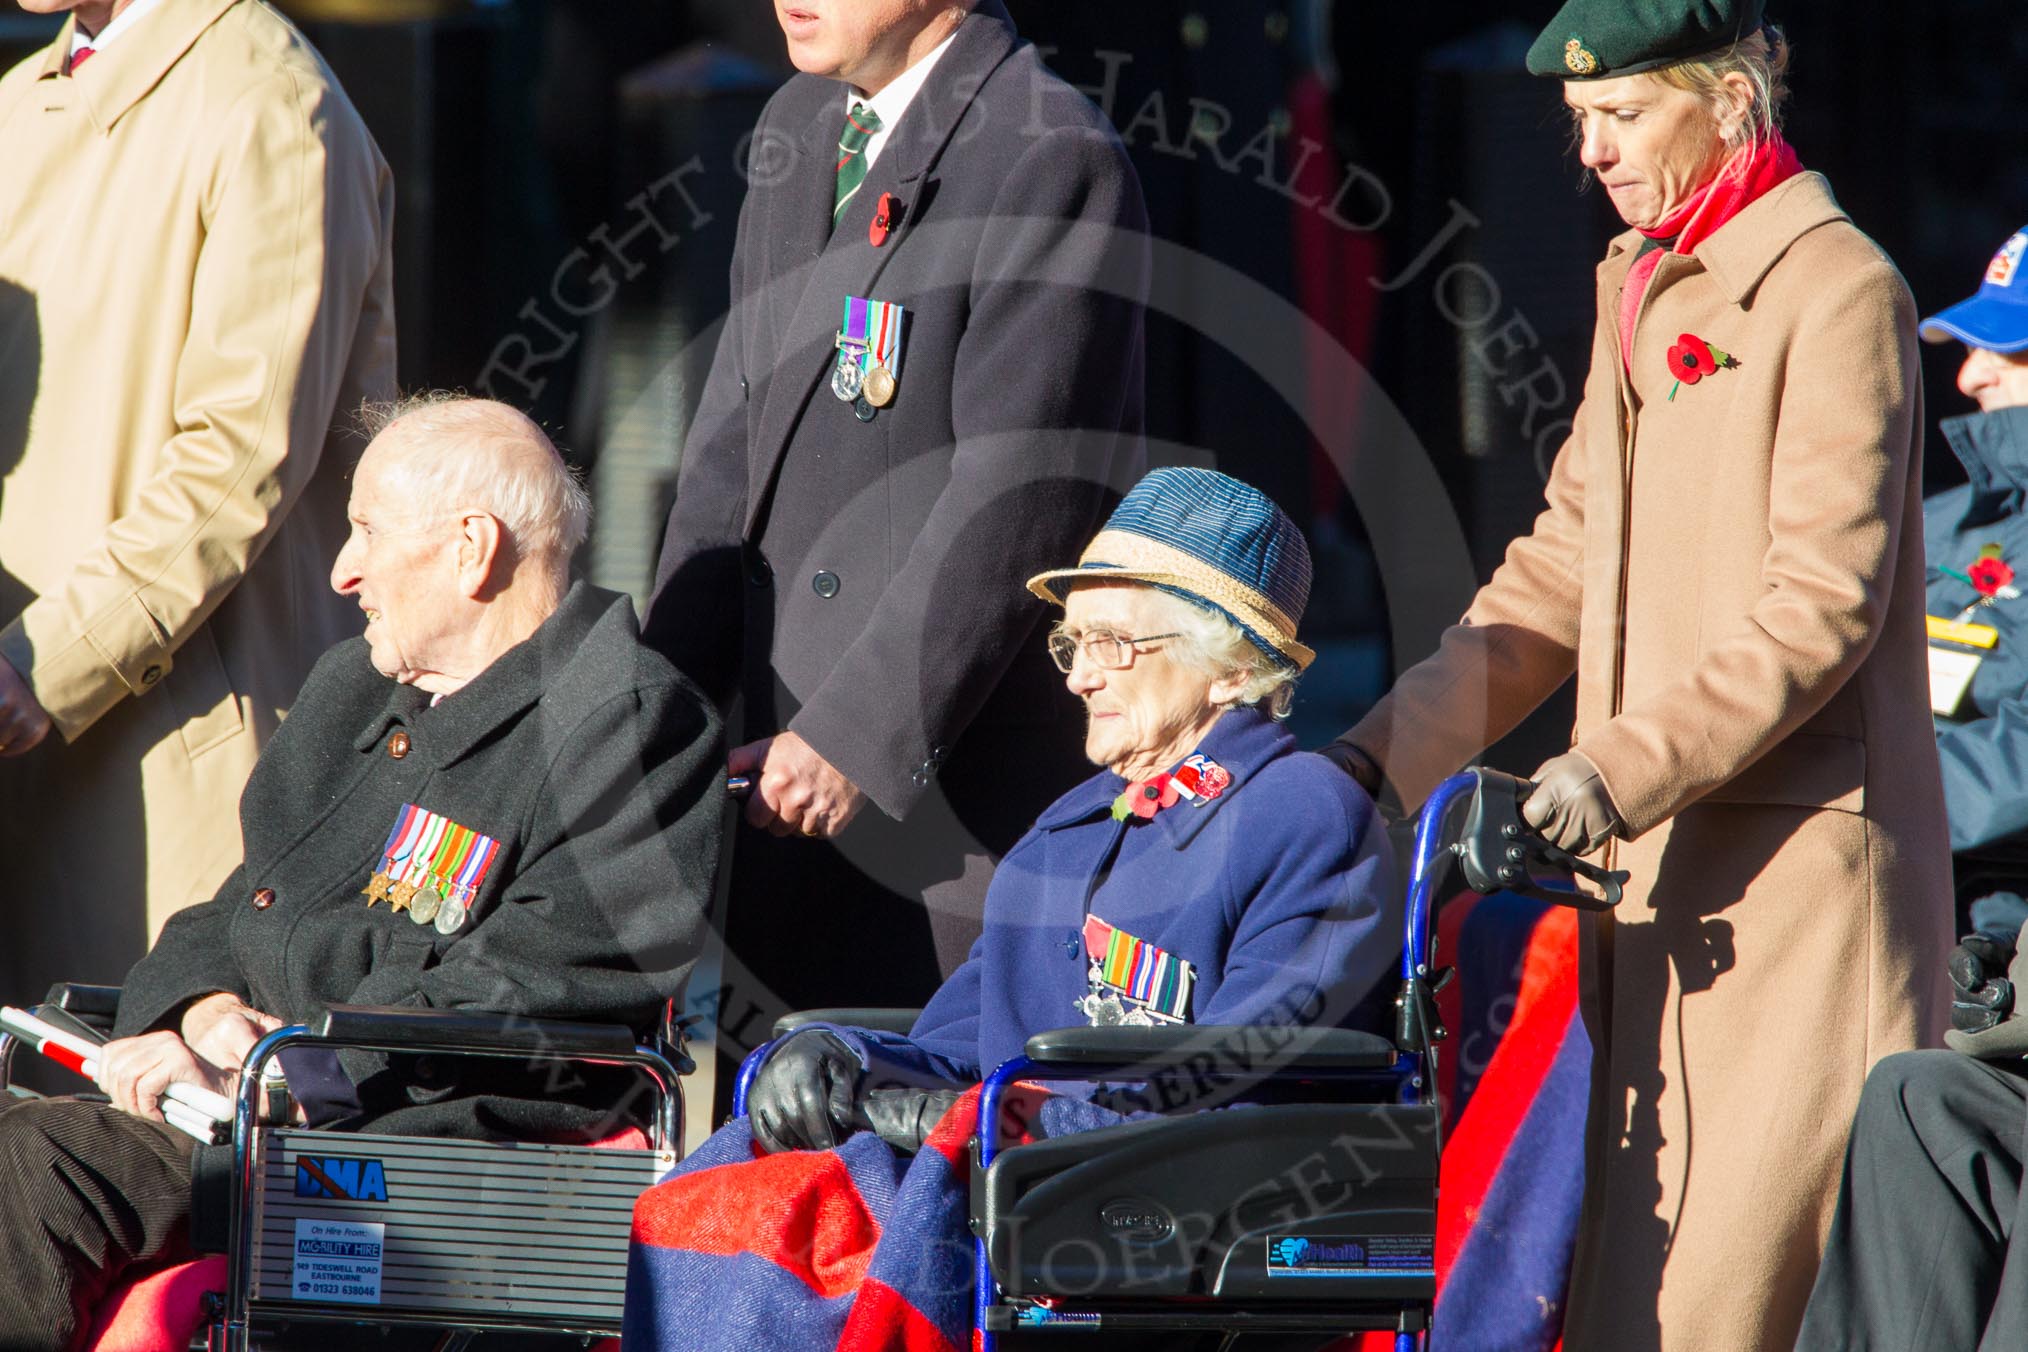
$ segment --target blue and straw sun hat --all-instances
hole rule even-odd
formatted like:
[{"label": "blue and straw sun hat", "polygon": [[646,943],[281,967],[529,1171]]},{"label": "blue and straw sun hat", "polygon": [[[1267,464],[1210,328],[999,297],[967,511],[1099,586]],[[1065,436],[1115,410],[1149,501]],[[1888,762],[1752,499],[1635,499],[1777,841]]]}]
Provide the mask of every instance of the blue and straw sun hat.
[{"label": "blue and straw sun hat", "polygon": [[1026,584],[1040,598],[1060,606],[1070,583],[1140,581],[1229,618],[1264,653],[1298,669],[1307,668],[1316,654],[1295,637],[1309,593],[1313,571],[1307,544],[1292,520],[1263,493],[1238,479],[1207,469],[1181,467],[1153,470],[1126,495],[1075,567],[1039,573]]}]

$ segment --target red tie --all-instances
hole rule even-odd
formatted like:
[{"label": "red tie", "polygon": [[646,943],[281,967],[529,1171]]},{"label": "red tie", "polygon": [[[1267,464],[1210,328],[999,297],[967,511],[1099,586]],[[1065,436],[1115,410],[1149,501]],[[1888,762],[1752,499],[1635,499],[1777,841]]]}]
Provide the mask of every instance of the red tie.
[{"label": "red tie", "polygon": [[95,49],[89,46],[85,46],[77,49],[72,55],[68,64],[67,73],[73,73],[89,58],[95,54]]}]

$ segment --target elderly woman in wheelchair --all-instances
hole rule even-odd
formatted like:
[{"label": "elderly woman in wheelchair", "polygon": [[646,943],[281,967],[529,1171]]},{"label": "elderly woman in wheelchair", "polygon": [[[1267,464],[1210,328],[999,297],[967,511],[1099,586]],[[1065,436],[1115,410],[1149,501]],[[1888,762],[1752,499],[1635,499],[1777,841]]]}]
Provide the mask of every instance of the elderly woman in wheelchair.
[{"label": "elderly woman in wheelchair", "polygon": [[981,939],[905,1034],[819,1022],[775,1044],[746,1098],[754,1140],[766,1151],[830,1147],[864,1127],[905,1148],[916,1144],[965,1086],[1021,1052],[1029,1036],[1065,1025],[1347,1023],[1399,951],[1400,901],[1385,833],[1365,793],[1322,758],[1301,752],[1279,722],[1313,653],[1295,637],[1312,576],[1306,545],[1293,523],[1258,490],[1207,469],[1160,469],[1127,496],[1076,566],[1036,576],[1029,588],[1064,609],[1047,642],[1088,717],[1087,754],[1102,770],[1055,802],[1000,864],[989,892]]},{"label": "elderly woman in wheelchair", "polygon": [[[1236,1189],[1353,1137],[1375,1119],[1319,1120],[1269,1075],[1298,1061],[1309,1079],[1366,1075],[1389,1100],[1405,1084],[1390,1040],[1357,1030],[1402,948],[1404,907],[1387,834],[1366,792],[1321,757],[1301,752],[1279,720],[1312,653],[1296,637],[1312,574],[1306,545],[1293,523],[1258,490],[1207,469],[1159,469],[1132,489],[1075,566],[1036,576],[1029,588],[1064,610],[1047,643],[1088,716],[1087,752],[1100,771],[1056,800],[996,868],[974,949],[911,1023],[833,1010],[793,1017],[742,1067],[739,1116],[638,1204],[627,1296],[626,1346],[754,1351],[832,1345],[896,1346],[928,1326],[955,1347],[974,1324],[986,1346],[1048,1307],[1021,1294],[1007,1235],[1046,1235],[1058,1217],[1035,1216],[996,1230],[994,1217],[1043,1193],[1069,1197],[1079,1225],[1101,1205],[1127,1238],[1142,1295],[1205,1294],[1204,1259],[1220,1223],[1164,1211],[1134,1162]],[[1421,1328],[1429,1295],[1436,1136],[1418,1116],[1412,1138],[1374,1144],[1410,1160],[1411,1183],[1371,1188],[1393,1233],[1370,1247],[1417,1255],[1419,1270],[1382,1293],[1422,1312],[1353,1320],[1332,1282],[1278,1282],[1276,1295],[1308,1302],[1317,1320],[1276,1328]],[[1204,1328],[1201,1313],[1111,1313],[1105,1331]],[[1265,1268],[1268,1239],[1257,1234],[1233,1273]],[[1033,1142],[992,1162],[1005,1123]],[[1111,1239],[1072,1235],[1059,1251],[1094,1252]],[[1174,1119],[1171,1109],[1271,1103]],[[1054,1093],[1008,1089],[1018,1078],[1054,1081]],[[1279,1188],[1270,1182],[1246,1207],[1273,1208]],[[1131,1156],[1084,1157],[1127,1139]],[[827,1276],[851,1271],[850,1302]],[[1182,1128],[1190,1141],[1145,1139]]]}]

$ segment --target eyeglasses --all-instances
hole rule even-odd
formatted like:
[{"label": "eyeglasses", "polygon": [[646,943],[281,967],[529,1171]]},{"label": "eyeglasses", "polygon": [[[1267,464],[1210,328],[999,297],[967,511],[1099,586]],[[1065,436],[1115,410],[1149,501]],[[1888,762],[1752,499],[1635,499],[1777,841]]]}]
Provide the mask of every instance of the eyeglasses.
[{"label": "eyeglasses", "polygon": [[1100,630],[1081,634],[1058,628],[1048,636],[1048,648],[1053,661],[1063,673],[1071,672],[1079,649],[1095,667],[1106,670],[1120,670],[1128,667],[1136,654],[1136,645],[1184,635],[1175,632],[1137,637],[1125,637]]}]

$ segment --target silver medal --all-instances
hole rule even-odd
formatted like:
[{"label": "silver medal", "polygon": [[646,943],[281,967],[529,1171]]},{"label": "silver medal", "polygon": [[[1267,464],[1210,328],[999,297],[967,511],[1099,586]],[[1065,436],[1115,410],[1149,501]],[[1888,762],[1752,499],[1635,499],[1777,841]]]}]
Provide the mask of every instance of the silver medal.
[{"label": "silver medal", "polygon": [[434,923],[436,930],[443,935],[454,934],[464,924],[468,911],[468,906],[465,900],[455,895],[443,899],[435,914]]},{"label": "silver medal", "polygon": [[851,403],[859,398],[863,385],[864,375],[859,351],[841,350],[831,378],[831,388],[835,396],[844,402]]}]

